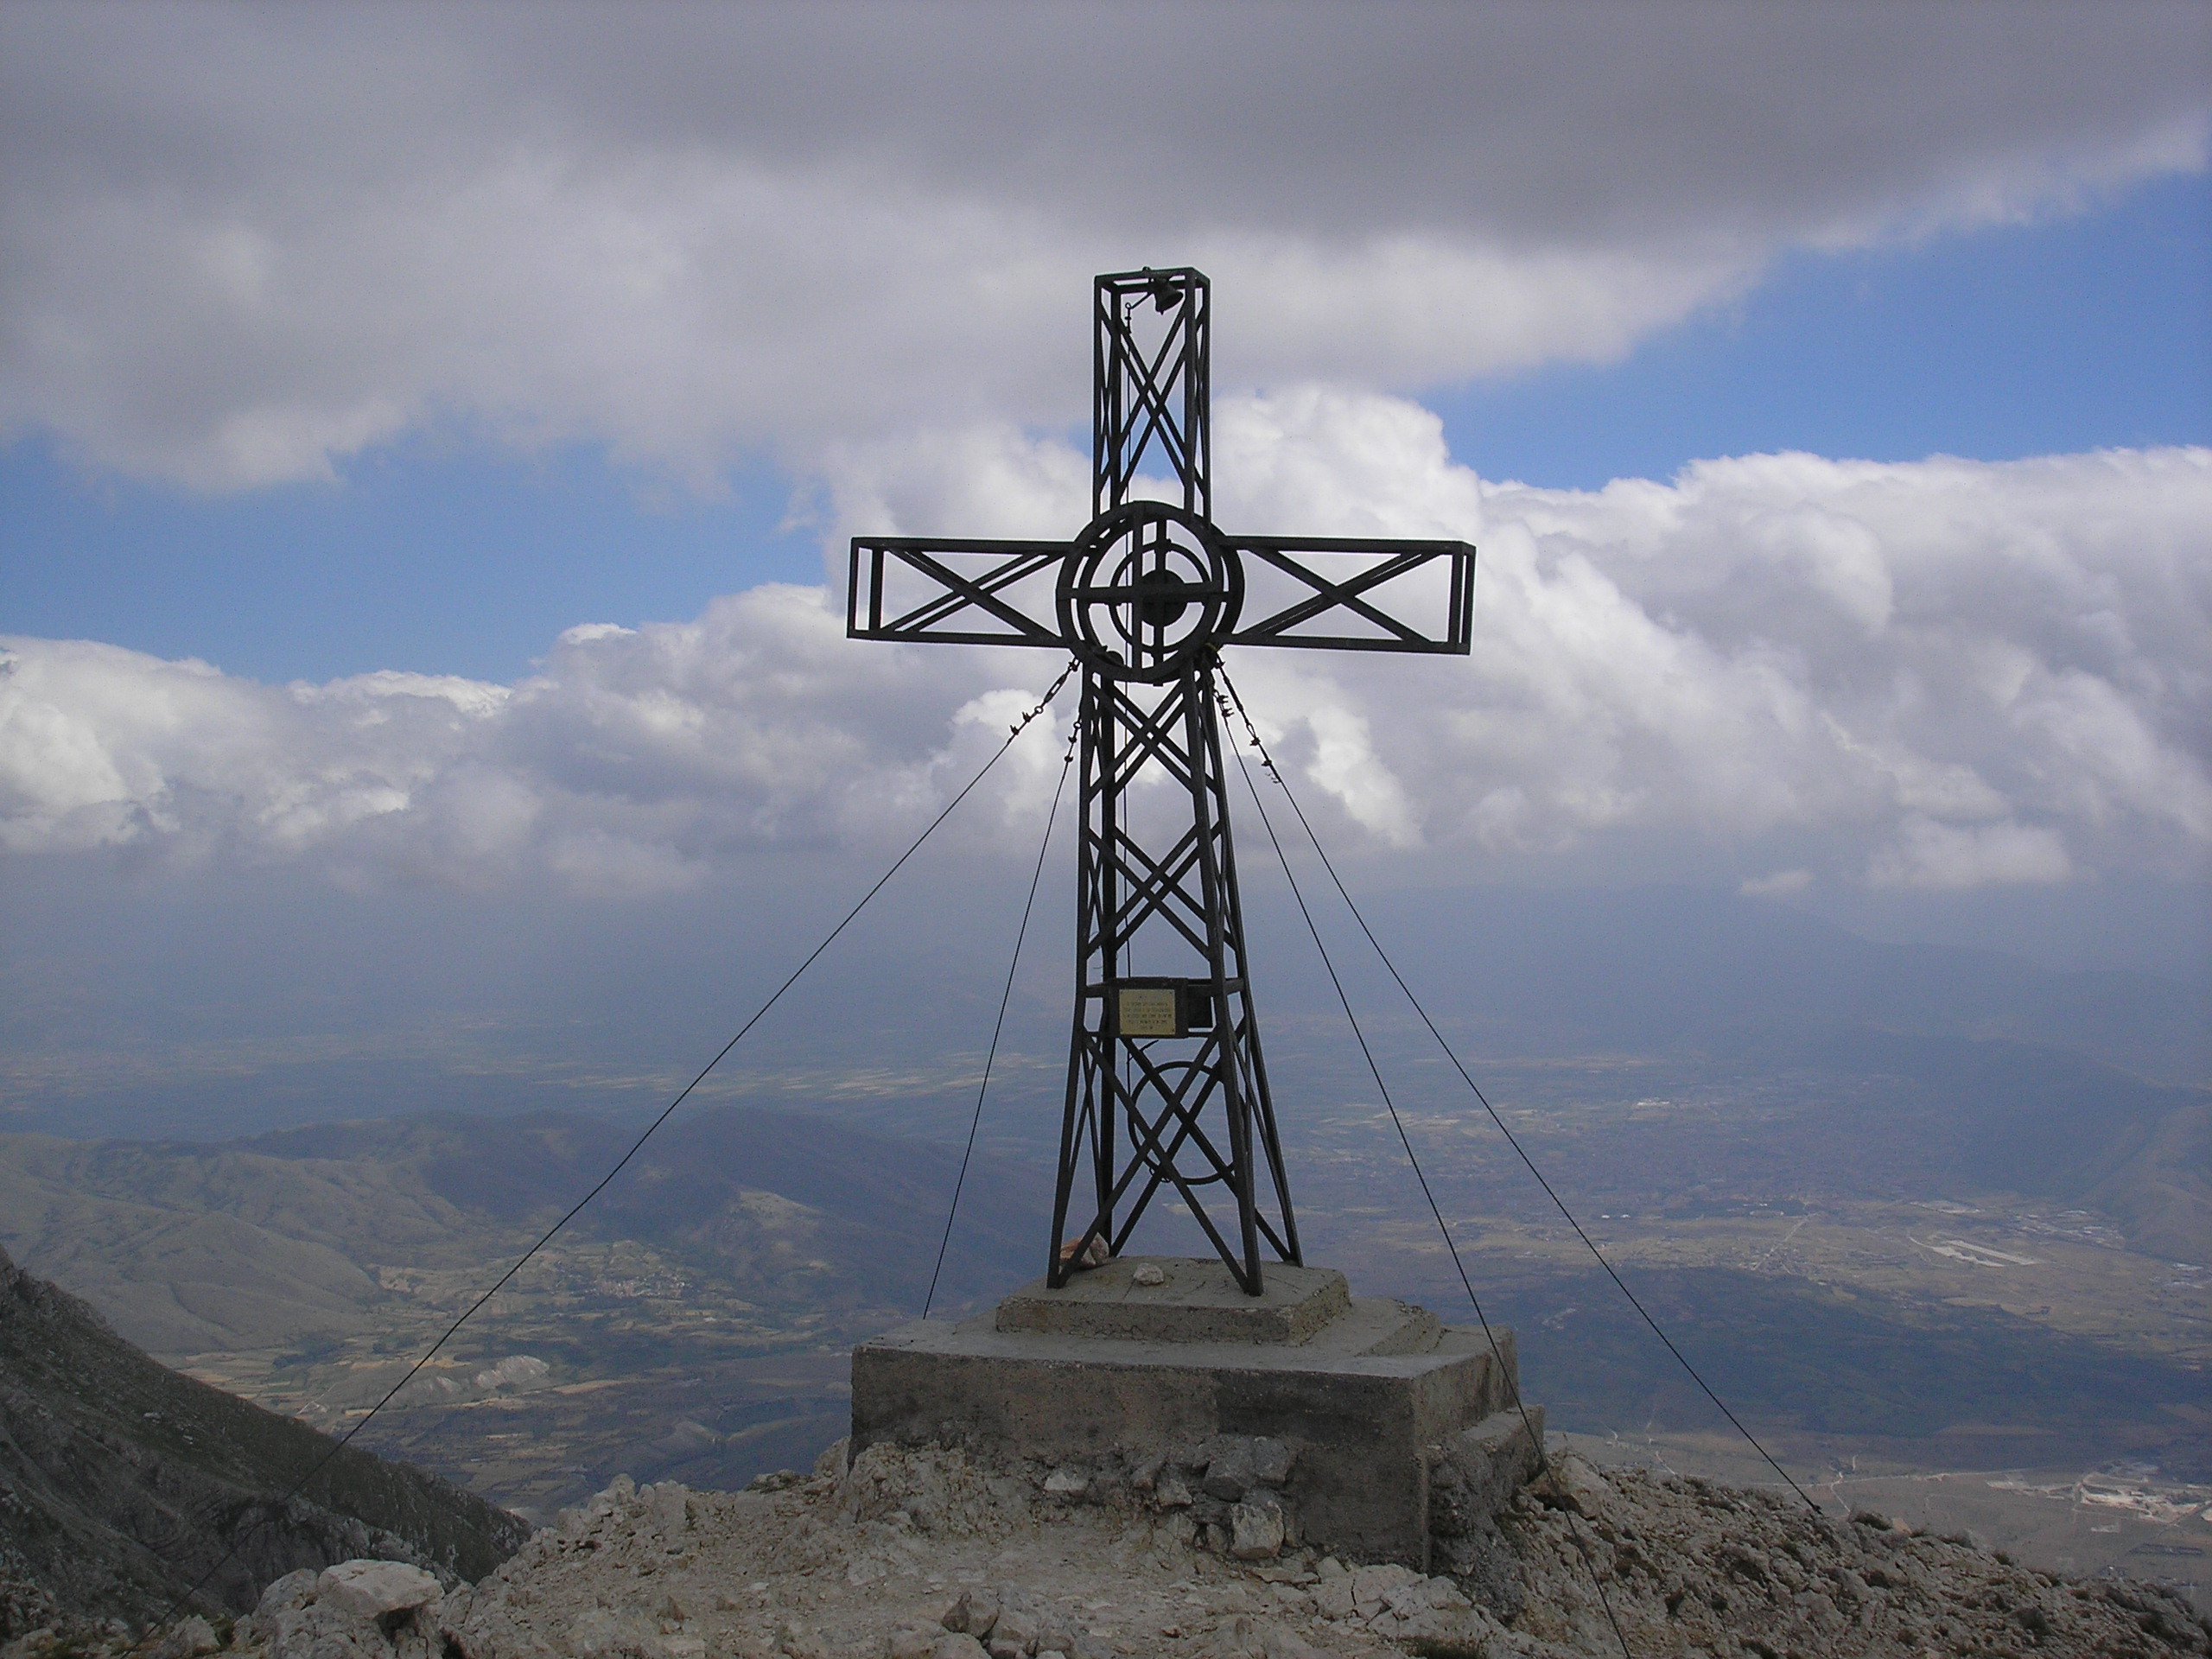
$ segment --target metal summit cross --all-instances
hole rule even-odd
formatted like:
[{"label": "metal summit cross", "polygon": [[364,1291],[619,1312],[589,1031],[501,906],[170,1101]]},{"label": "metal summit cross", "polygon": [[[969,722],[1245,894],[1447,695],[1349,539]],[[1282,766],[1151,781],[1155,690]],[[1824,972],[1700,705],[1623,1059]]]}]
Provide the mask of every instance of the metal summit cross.
[{"label": "metal summit cross", "polygon": [[[1283,1262],[1303,1260],[1251,996],[1217,713],[1219,651],[1233,644],[1464,655],[1470,650],[1474,548],[1462,542],[1227,536],[1211,522],[1210,282],[1194,269],[1101,275],[1094,296],[1093,520],[1071,542],[855,537],[850,547],[848,634],[857,639],[1054,647],[1082,663],[1076,995],[1047,1279],[1055,1289],[1100,1251],[1117,1255],[1161,1185],[1173,1185],[1248,1294],[1262,1294],[1262,1242]],[[1387,609],[1393,602],[1433,619],[1426,629]],[[1172,472],[1171,480],[1139,476],[1148,456]],[[1263,1160],[1273,1205],[1256,1189]]]}]

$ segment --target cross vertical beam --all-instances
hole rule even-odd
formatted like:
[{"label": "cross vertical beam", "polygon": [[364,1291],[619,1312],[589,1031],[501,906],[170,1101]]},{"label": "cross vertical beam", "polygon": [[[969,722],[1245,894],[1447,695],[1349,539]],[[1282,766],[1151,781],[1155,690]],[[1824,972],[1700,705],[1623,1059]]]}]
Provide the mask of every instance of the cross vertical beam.
[{"label": "cross vertical beam", "polygon": [[[1225,537],[1211,521],[1210,283],[1201,272],[1184,268],[1103,275],[1094,283],[1093,519],[1070,542],[855,537],[851,546],[847,632],[855,639],[1058,648],[1082,663],[1076,984],[1047,1276],[1058,1287],[1098,1251],[1118,1254],[1157,1195],[1171,1192],[1250,1294],[1262,1292],[1263,1255],[1300,1262],[1299,1237],[1252,997],[1217,714],[1218,654],[1225,645],[1464,655],[1470,650],[1475,549],[1459,541]],[[1266,601],[1246,615],[1248,577]]]},{"label": "cross vertical beam", "polygon": [[[1297,1233],[1252,1000],[1216,707],[1215,654],[1210,645],[1162,661],[1140,681],[1105,662],[1086,661],[1082,686],[1076,999],[1055,1200],[1051,1283],[1063,1284],[1096,1242],[1117,1255],[1156,1194],[1171,1188],[1249,1294],[1263,1289],[1262,1243],[1281,1261],[1300,1262]],[[1210,514],[1210,283],[1189,269],[1101,276],[1094,287],[1094,511],[1102,517],[1128,506],[1139,469],[1149,460],[1166,473],[1181,511],[1204,526]],[[1126,670],[1136,668],[1194,601],[1167,595],[1206,590],[1205,573],[1190,582],[1160,543],[1137,536],[1097,591],[1135,597]],[[1128,810],[1132,786],[1165,780],[1166,790],[1141,813]]]},{"label": "cross vertical beam", "polygon": [[[1139,466],[1154,448],[1180,486],[1180,504],[1186,511],[1211,519],[1210,280],[1192,268],[1100,276],[1094,285],[1093,518],[1127,501]],[[1163,326],[1149,330],[1138,326],[1146,311],[1165,321]]]}]

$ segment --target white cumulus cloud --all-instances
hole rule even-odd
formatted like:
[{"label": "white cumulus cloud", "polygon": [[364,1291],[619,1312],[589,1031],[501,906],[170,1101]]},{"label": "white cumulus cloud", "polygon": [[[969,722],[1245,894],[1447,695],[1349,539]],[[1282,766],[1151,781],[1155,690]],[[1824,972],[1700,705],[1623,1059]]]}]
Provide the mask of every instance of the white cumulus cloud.
[{"label": "white cumulus cloud", "polygon": [[[1245,649],[1230,670],[1285,772],[1347,851],[1510,870],[1570,856],[1645,875],[1721,871],[1750,893],[1788,893],[1816,882],[1929,889],[2065,881],[2106,872],[2198,873],[2212,851],[2212,451],[2123,451],[2012,462],[1859,463],[1787,454],[1698,463],[1671,481],[1626,480],[1586,493],[1487,481],[1450,461],[1435,417],[1402,399],[1310,391],[1222,403],[1217,518],[1232,531],[1463,536],[1480,546],[1473,655],[1465,660]],[[272,688],[101,645],[13,639],[0,681],[0,836],[17,852],[127,847],[154,858],[314,859],[345,880],[550,879],[577,888],[665,889],[776,845],[841,847],[873,855],[917,830],[977,767],[1060,665],[1046,652],[849,642],[836,594],[771,585],[718,601],[691,622],[570,628],[533,677],[511,688],[397,673]],[[831,506],[842,530],[1071,533],[1088,513],[1086,469],[1061,446],[988,429],[847,454]],[[1057,774],[1072,690],[957,820],[955,834],[1003,843],[1035,833]],[[998,521],[965,516],[1008,478],[1024,480]]]}]

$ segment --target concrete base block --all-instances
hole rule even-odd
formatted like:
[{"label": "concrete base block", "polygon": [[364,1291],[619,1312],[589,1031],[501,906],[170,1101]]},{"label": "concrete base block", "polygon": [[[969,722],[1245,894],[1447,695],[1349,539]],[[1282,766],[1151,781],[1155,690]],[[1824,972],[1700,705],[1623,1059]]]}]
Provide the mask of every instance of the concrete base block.
[{"label": "concrete base block", "polygon": [[[956,1444],[982,1453],[1125,1473],[1204,1461],[1204,1446],[1221,1437],[1261,1437],[1288,1449],[1288,1475],[1276,1485],[1294,1537],[1357,1560],[1431,1567],[1431,1471],[1451,1445],[1459,1466],[1475,1462],[1458,1437],[1508,1408],[1518,1389],[1513,1333],[1496,1326],[1497,1354],[1478,1332],[1443,1327],[1427,1312],[1400,1301],[1344,1297],[1342,1276],[1309,1268],[1310,1282],[1287,1283],[1281,1308],[1224,1306],[1209,1293],[1179,1308],[1159,1296],[1131,1307],[1112,1278],[1096,1277],[1085,1297],[1026,1286],[994,1313],[960,1322],[925,1321],[902,1326],[856,1348],[853,1357],[853,1453],[878,1442]],[[1141,1320],[1166,1331],[1240,1331],[1245,1339],[1181,1340],[1069,1333],[1093,1319],[1122,1330]],[[1162,1263],[1203,1287],[1210,1263]],[[1142,1257],[1107,1264],[1133,1287]],[[1311,1320],[1303,1311],[1319,1305],[1330,1317]]]},{"label": "concrete base block", "polygon": [[1217,1260],[1132,1256],[1116,1258],[1077,1276],[1056,1291],[1041,1277],[1004,1298],[993,1317],[996,1330],[1179,1343],[1198,1342],[1302,1343],[1350,1311],[1351,1300],[1344,1274],[1331,1269],[1277,1264],[1267,1270],[1262,1295],[1247,1294],[1225,1264]]},{"label": "concrete base block", "polygon": [[1504,1410],[1428,1448],[1432,1572],[1449,1573],[1499,1618],[1510,1622],[1521,1613],[1523,1592],[1517,1567],[1498,1529],[1497,1516],[1542,1465],[1543,1410],[1540,1405]]}]

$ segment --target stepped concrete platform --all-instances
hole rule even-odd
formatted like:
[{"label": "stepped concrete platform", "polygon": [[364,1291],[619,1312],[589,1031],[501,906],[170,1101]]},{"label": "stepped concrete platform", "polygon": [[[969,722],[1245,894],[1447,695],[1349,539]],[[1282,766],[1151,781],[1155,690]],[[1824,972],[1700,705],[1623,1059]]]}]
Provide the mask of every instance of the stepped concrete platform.
[{"label": "stepped concrete platform", "polygon": [[1446,1327],[1427,1311],[1397,1300],[1352,1298],[1344,1275],[1331,1269],[1270,1265],[1262,1297],[1247,1297],[1218,1260],[1124,1256],[1081,1274],[1057,1291],[1039,1279],[1010,1294],[993,1312],[960,1321],[916,1321],[857,1346],[853,1354],[853,1454],[879,1442],[943,1445],[1130,1477],[1141,1488],[1159,1468],[1204,1467],[1209,1445],[1276,1441],[1290,1454],[1288,1475],[1252,1501],[1283,1503],[1294,1536],[1360,1560],[1430,1567],[1432,1470],[1478,1446],[1533,1468],[1519,1416],[1493,1422],[1517,1400],[1517,1362],[1512,1332],[1495,1326],[1496,1351],[1480,1332]]}]

